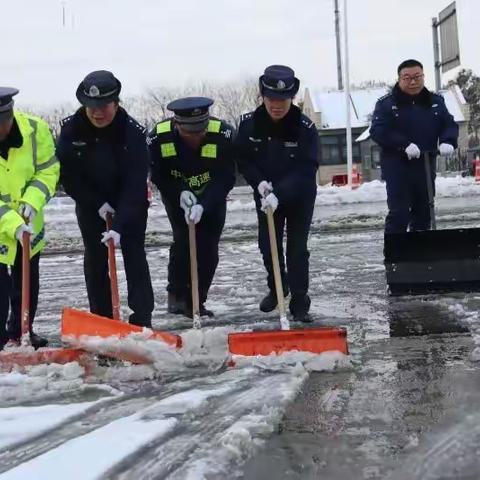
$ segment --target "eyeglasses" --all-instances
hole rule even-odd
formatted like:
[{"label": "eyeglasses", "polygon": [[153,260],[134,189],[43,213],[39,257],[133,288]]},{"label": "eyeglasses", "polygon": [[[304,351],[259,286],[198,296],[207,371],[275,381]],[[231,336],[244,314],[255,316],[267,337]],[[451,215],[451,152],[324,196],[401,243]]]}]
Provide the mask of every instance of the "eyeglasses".
[{"label": "eyeglasses", "polygon": [[418,74],[414,76],[406,75],[400,76],[400,79],[405,82],[410,83],[413,81],[417,83],[417,82],[421,81],[424,77],[424,74]]}]

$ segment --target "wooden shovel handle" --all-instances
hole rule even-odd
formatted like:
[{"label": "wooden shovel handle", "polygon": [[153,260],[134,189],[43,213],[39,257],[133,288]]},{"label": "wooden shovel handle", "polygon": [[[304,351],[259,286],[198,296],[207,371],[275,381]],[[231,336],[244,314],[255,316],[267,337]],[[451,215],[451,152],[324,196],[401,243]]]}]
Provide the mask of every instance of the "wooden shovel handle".
[{"label": "wooden shovel handle", "polygon": [[194,320],[194,327],[195,325],[195,321],[199,319],[199,297],[198,274],[197,252],[196,237],[196,230],[194,222],[189,221],[188,225],[189,235],[190,264],[191,274],[191,282],[192,304],[192,316]]},{"label": "wooden shovel handle", "polygon": [[[113,239],[109,239],[107,243],[108,243],[108,262],[111,292],[112,307],[113,319],[120,320],[120,304],[118,286],[117,269],[116,264],[115,251],[115,247]],[[110,231],[112,227],[112,217],[111,213],[106,213],[106,223],[107,231]]]},{"label": "wooden shovel handle", "polygon": [[30,329],[30,233],[26,232],[23,232],[22,241],[22,290],[21,313],[21,333],[23,337],[29,333]]},{"label": "wooden shovel handle", "polygon": [[285,304],[283,292],[283,287],[281,277],[278,253],[278,248],[277,243],[275,226],[273,212],[272,208],[269,205],[266,210],[267,219],[271,253],[275,285],[279,313],[281,318],[285,317],[286,313],[285,308]]}]

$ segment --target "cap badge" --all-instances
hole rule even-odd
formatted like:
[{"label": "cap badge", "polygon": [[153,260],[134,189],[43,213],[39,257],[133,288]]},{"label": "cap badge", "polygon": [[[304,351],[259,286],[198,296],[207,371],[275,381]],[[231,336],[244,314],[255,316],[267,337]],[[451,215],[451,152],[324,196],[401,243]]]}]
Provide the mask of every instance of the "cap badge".
[{"label": "cap badge", "polygon": [[100,95],[100,92],[97,86],[96,85],[92,85],[89,90],[89,96],[92,97],[96,97]]},{"label": "cap badge", "polygon": [[201,113],[201,109],[199,108],[195,108],[194,110],[193,108],[192,114],[195,115],[199,115]]},{"label": "cap badge", "polygon": [[285,89],[286,85],[284,81],[283,80],[279,80],[277,83],[277,89]]}]

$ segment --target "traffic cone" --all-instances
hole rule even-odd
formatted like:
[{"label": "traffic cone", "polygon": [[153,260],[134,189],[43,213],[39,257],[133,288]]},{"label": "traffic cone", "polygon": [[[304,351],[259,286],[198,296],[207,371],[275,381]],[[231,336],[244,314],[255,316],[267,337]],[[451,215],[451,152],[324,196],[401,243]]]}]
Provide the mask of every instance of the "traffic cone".
[{"label": "traffic cone", "polygon": [[480,183],[480,158],[477,154],[477,157],[475,161],[475,181],[476,183]]},{"label": "traffic cone", "polygon": [[359,171],[358,173],[357,165],[355,164],[353,164],[352,171],[352,190],[355,189],[357,189],[360,185],[361,181]]}]

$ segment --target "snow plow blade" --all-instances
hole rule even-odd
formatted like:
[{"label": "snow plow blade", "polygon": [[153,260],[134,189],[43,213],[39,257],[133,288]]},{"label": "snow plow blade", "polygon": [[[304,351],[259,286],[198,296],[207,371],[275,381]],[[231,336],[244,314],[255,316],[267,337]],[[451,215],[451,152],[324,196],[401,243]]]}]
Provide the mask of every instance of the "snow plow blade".
[{"label": "snow plow blade", "polygon": [[320,327],[318,328],[310,328],[299,330],[279,330],[256,332],[234,333],[228,336],[229,351],[233,354],[248,356],[279,354],[291,351],[301,351],[315,353],[317,354],[329,351],[338,351],[346,355],[348,354],[348,348],[346,334],[346,329],[341,327]]},{"label": "snow plow blade", "polygon": [[0,352],[0,371],[10,371],[16,367],[21,367],[32,366],[42,364],[65,364],[73,362],[77,362],[87,370],[88,372],[91,366],[91,362],[90,355],[84,350],[72,348],[63,348],[41,349],[34,351],[30,351],[22,350],[20,346],[18,349],[5,351]]},{"label": "snow plow blade", "polygon": [[[83,343],[81,337],[94,337],[109,338],[111,337],[124,338],[132,334],[145,332],[143,327],[138,326],[86,312],[70,308],[63,308],[61,332],[63,340],[70,343],[75,342]],[[102,355],[110,356],[114,358],[140,364],[152,362],[149,358],[137,352],[131,352],[121,349],[109,352],[101,352]],[[180,348],[182,345],[181,337],[177,335],[159,331],[151,330],[151,335],[145,338],[145,340],[157,340],[176,348]],[[87,350],[89,346],[84,346]]]},{"label": "snow plow blade", "polygon": [[386,234],[384,247],[386,275],[387,281],[391,295],[409,295],[448,292],[459,292],[480,291],[480,228],[436,230],[390,234]]}]

